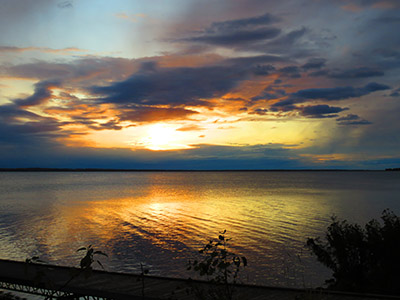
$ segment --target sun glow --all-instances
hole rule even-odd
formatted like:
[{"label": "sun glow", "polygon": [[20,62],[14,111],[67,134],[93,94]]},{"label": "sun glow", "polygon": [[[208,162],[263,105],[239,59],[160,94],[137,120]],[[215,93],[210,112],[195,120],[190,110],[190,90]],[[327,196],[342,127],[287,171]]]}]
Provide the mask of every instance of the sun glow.
[{"label": "sun glow", "polygon": [[141,139],[140,144],[144,146],[144,147],[148,149],[158,151],[165,150],[184,149],[188,149],[192,146],[182,143],[181,133],[176,131],[176,128],[173,126],[165,124],[156,124],[150,126],[147,130],[146,136]]}]

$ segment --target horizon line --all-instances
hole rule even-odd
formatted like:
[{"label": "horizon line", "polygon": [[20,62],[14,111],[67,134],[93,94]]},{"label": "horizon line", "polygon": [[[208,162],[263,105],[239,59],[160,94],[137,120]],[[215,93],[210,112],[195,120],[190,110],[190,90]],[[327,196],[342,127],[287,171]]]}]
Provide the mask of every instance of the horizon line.
[{"label": "horizon line", "polygon": [[128,168],[130,169],[112,168],[57,168],[35,167],[24,167],[22,168],[0,168],[0,172],[314,172],[330,172],[334,171],[349,172],[355,172],[366,171],[370,172],[391,171],[400,171],[400,168],[371,169],[315,169],[311,168],[297,169],[136,169]]}]

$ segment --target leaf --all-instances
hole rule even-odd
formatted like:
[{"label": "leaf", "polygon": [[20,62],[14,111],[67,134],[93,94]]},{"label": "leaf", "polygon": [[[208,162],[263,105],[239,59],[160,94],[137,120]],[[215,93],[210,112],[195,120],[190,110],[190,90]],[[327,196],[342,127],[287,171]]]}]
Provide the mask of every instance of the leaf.
[{"label": "leaf", "polygon": [[104,268],[102,264],[99,260],[96,260],[96,262],[100,265],[103,270]]},{"label": "leaf", "polygon": [[243,256],[242,259],[243,264],[246,268],[247,265],[247,261],[246,257]]},{"label": "leaf", "polygon": [[222,235],[219,235],[219,240],[223,240],[222,241],[226,238]]},{"label": "leaf", "polygon": [[85,268],[90,267],[90,266],[92,263],[93,262],[91,258],[89,258],[91,257],[86,255],[80,262],[80,264],[81,268]]},{"label": "leaf", "polygon": [[78,249],[77,252],[79,251],[86,250],[86,247],[82,247]]}]

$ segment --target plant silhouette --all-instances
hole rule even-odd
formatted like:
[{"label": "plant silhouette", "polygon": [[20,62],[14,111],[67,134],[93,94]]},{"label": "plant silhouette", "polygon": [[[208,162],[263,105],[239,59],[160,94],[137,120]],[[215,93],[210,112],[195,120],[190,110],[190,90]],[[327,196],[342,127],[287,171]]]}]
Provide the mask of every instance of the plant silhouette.
[{"label": "plant silhouette", "polygon": [[87,247],[82,247],[77,250],[77,252],[82,251],[86,251],[86,252],[85,256],[81,259],[80,263],[80,267],[83,269],[85,269],[92,268],[92,264],[95,262],[97,262],[100,266],[100,267],[104,269],[104,268],[100,261],[96,259],[97,260],[94,259],[95,255],[102,255],[107,257],[109,256],[105,253],[101,251],[94,251],[94,249],[91,244]]},{"label": "plant silhouette", "polygon": [[384,210],[381,217],[382,224],[374,219],[368,222],[363,229],[359,224],[350,224],[345,220],[340,222],[336,217],[332,217],[332,222],[327,229],[325,240],[309,238],[307,241],[307,245],[311,250],[320,262],[333,271],[332,278],[326,281],[329,288],[333,289],[360,292],[387,293],[400,294],[400,251],[400,218],[389,210]]},{"label": "plant silhouette", "polygon": [[195,290],[195,294],[201,299],[205,299],[209,298],[214,299],[232,299],[234,291],[234,285],[236,282],[239,272],[241,268],[247,266],[247,260],[245,256],[241,257],[227,250],[227,243],[230,239],[225,238],[226,230],[222,231],[216,240],[210,240],[199,252],[203,257],[199,260],[189,261],[187,270],[193,270],[201,276],[206,276],[208,281],[214,283],[221,288],[209,290],[207,293],[201,290]]}]

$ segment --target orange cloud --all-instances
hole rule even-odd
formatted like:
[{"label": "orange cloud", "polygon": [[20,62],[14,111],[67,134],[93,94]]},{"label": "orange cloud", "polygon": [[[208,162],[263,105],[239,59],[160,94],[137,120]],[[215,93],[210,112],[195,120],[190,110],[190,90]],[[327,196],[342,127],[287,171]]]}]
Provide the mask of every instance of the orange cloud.
[{"label": "orange cloud", "polygon": [[186,125],[181,127],[175,130],[180,131],[200,131],[206,129],[200,126],[196,125],[192,124],[194,125]]},{"label": "orange cloud", "polygon": [[74,47],[69,47],[61,49],[55,49],[43,47],[18,47],[0,46],[0,53],[11,52],[17,53],[22,52],[33,51],[37,51],[45,53],[49,53],[63,55],[67,55],[72,53],[81,52],[88,52],[88,50],[78,48]]},{"label": "orange cloud", "polygon": [[363,8],[362,7],[355,4],[348,4],[340,7],[342,8],[342,9],[347,11],[354,12],[359,12],[363,10]]},{"label": "orange cloud", "polygon": [[138,122],[155,122],[173,120],[182,120],[186,119],[190,116],[198,113],[197,111],[181,108],[172,108],[150,107],[138,107],[131,110],[122,110],[119,116],[121,120],[125,121]]}]

